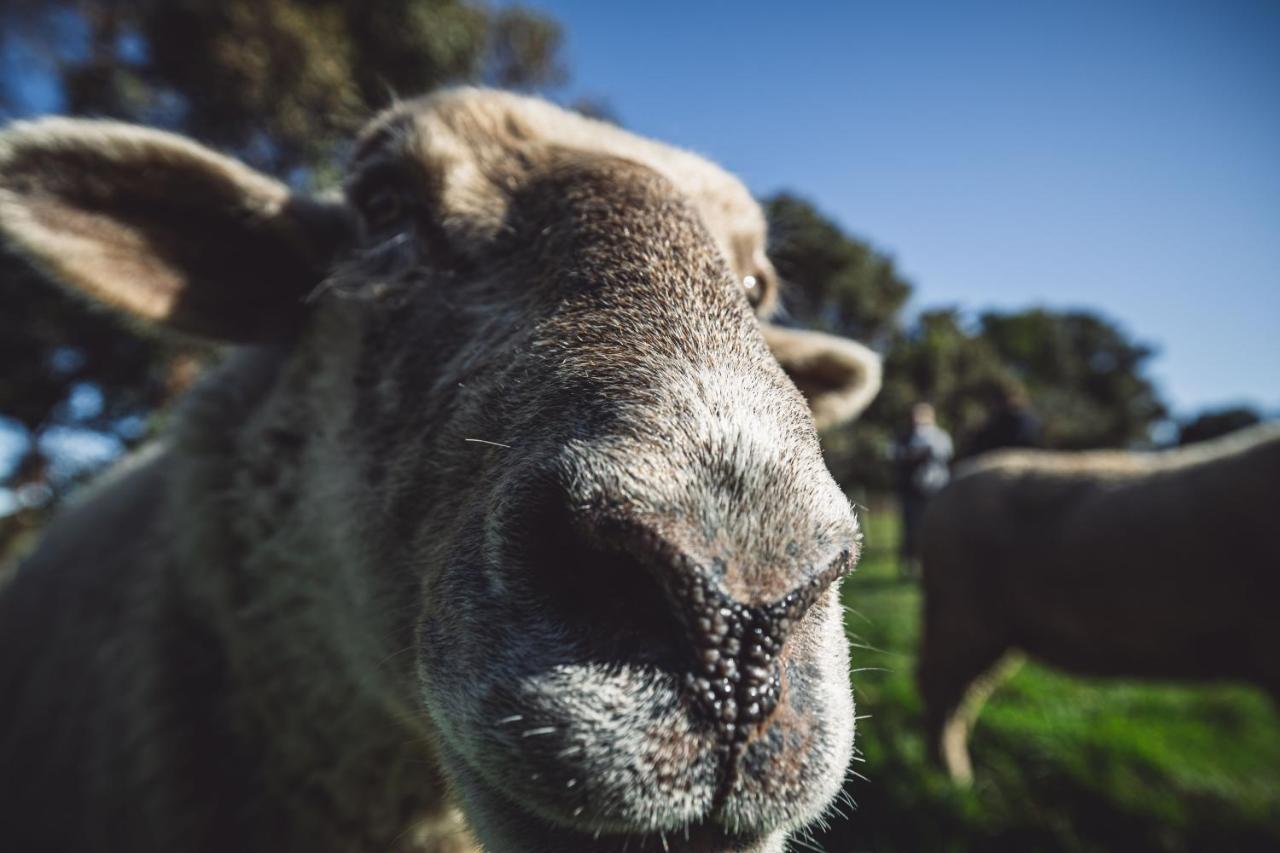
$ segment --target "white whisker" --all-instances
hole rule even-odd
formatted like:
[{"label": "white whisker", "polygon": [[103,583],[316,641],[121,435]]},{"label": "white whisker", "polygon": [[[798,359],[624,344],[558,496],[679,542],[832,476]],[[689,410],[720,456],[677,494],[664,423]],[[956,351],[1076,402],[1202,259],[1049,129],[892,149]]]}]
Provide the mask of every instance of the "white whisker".
[{"label": "white whisker", "polygon": [[512,445],[476,438],[464,438],[463,441],[466,442],[482,444],[507,449],[511,449]]}]

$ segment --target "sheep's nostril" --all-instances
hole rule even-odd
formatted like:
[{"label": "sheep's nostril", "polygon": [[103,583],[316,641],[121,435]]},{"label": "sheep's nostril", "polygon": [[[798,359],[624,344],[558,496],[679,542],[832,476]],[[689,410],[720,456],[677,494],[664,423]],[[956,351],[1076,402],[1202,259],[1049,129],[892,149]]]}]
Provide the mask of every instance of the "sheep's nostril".
[{"label": "sheep's nostril", "polygon": [[512,564],[528,567],[528,573],[522,580],[545,612],[554,616],[560,627],[577,640],[581,653],[600,663],[651,666],[667,672],[680,672],[687,669],[685,632],[656,573],[636,559],[628,541],[603,534],[595,523],[550,489],[547,496],[539,494],[512,540],[523,551],[520,558],[512,557]]}]

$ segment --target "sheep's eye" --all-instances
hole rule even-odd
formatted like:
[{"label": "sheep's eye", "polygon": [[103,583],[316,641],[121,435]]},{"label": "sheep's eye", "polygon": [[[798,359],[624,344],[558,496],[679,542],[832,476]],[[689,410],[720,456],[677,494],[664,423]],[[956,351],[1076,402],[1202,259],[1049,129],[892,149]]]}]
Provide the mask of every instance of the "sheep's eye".
[{"label": "sheep's eye", "polygon": [[742,281],[742,285],[749,302],[753,307],[757,307],[763,299],[765,290],[765,284],[763,276],[756,274],[750,274],[743,277]]},{"label": "sheep's eye", "polygon": [[367,226],[370,231],[376,232],[388,230],[399,222],[403,216],[405,209],[405,203],[400,194],[390,190],[382,190],[371,194],[363,203],[363,215]]}]

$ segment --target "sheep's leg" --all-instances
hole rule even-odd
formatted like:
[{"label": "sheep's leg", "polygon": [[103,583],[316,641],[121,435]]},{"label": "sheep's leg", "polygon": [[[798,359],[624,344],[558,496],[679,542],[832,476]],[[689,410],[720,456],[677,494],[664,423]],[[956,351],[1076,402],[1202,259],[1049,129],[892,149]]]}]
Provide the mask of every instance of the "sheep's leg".
[{"label": "sheep's leg", "polygon": [[1003,677],[1005,668],[996,666],[1008,648],[1002,638],[987,627],[971,623],[965,631],[940,631],[936,621],[927,626],[918,679],[925,708],[927,738],[931,757],[948,771],[955,781],[966,785],[972,780],[972,768],[967,746],[968,737],[981,706]]}]

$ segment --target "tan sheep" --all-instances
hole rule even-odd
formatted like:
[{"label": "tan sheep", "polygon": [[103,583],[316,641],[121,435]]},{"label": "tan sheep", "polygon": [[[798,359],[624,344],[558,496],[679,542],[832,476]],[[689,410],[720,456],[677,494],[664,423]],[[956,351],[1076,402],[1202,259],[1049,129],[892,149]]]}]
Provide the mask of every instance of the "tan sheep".
[{"label": "tan sheep", "polygon": [[53,280],[148,323],[243,344],[193,396],[172,432],[58,521],[0,597],[0,843],[10,851],[457,851],[480,845],[496,853],[782,850],[789,834],[822,816],[840,788],[852,748],[854,721],[838,586],[857,556],[859,534],[849,504],[824,467],[814,425],[850,416],[874,395],[879,363],[858,344],[762,323],[774,297],[761,212],[739,182],[705,160],[528,98],[462,88],[395,106],[359,137],[343,199],[307,199],[236,162],[176,136],[107,122],[52,120],[17,125],[0,136],[0,234]]},{"label": "tan sheep", "polygon": [[1078,674],[1163,679],[1237,679],[1255,682],[1280,699],[1280,623],[1274,612],[1280,597],[1280,543],[1275,516],[1280,504],[1280,423],[1268,423],[1204,444],[1156,453],[1000,451],[974,459],[934,501],[927,514],[924,550],[924,628],[918,680],[926,712],[926,730],[932,752],[958,781],[972,778],[966,740],[980,705],[999,677],[999,662],[1010,649]]}]

